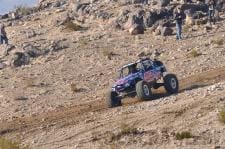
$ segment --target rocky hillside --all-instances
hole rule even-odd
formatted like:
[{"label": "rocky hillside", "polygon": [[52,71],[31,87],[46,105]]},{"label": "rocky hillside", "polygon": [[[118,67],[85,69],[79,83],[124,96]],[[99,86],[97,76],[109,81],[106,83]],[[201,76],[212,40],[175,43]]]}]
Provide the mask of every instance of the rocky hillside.
[{"label": "rocky hillside", "polygon": [[[206,6],[200,3],[182,4],[178,2],[163,1],[151,1],[148,5],[144,5],[139,1],[120,0],[116,1],[111,0],[101,1],[97,0],[77,2],[73,1],[58,1],[42,0],[36,8],[20,7],[14,12],[1,16],[0,22],[5,24],[9,39],[10,45],[0,45],[0,85],[1,89],[0,96],[0,136],[13,140],[31,148],[148,148],[208,148],[225,147],[224,126],[217,117],[224,105],[225,79],[225,14],[221,11],[217,23],[211,27],[207,22]],[[105,103],[106,94],[117,75],[117,70],[123,65],[144,56],[158,59],[164,62],[170,72],[177,74],[181,87],[179,95],[167,96],[162,88],[156,93],[157,100],[141,102],[136,99],[124,99],[122,107],[111,109],[106,108]],[[181,5],[187,15],[186,22],[183,28],[183,40],[175,41],[175,24],[173,18],[173,12],[177,5]],[[185,136],[190,139],[180,139],[181,132],[186,132]]]}]

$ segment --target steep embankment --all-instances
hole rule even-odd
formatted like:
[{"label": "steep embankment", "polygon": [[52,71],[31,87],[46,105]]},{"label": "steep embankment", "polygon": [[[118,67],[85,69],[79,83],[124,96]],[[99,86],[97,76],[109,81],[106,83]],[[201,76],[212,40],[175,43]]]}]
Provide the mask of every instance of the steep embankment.
[{"label": "steep embankment", "polygon": [[[149,101],[138,103],[134,100],[129,101],[127,100],[125,106],[113,109],[107,109],[103,100],[90,102],[66,108],[61,108],[38,116],[18,119],[8,123],[4,123],[0,124],[1,134],[10,137],[15,137],[25,143],[31,144],[35,148],[54,148],[62,146],[74,148],[72,147],[77,144],[77,147],[83,147],[87,148],[94,145],[98,148],[105,145],[109,146],[114,145],[120,145],[142,147],[147,147],[150,145],[163,145],[172,145],[170,147],[179,146],[178,140],[176,144],[174,133],[190,130],[196,137],[191,141],[189,141],[189,145],[197,145],[214,146],[206,139],[214,139],[214,144],[223,144],[224,139],[221,143],[220,141],[224,128],[218,121],[218,111],[224,102],[225,84],[223,83],[217,83],[225,80],[225,67],[191,76],[187,78],[180,80],[181,86],[180,94],[173,96],[167,96],[162,93],[157,95],[157,99],[153,101]],[[131,127],[137,128],[141,130],[141,134],[127,135],[126,134],[117,140],[113,140],[109,141],[113,134],[119,133],[122,124],[127,124]],[[204,128],[199,129],[200,125],[205,125]],[[129,141],[137,141],[139,142],[134,144]],[[220,132],[214,132],[220,130]]]}]

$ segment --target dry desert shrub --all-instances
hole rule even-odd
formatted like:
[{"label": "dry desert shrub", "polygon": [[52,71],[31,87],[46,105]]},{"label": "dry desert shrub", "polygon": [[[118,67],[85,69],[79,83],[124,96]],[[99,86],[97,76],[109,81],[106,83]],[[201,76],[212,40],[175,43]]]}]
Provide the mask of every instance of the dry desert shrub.
[{"label": "dry desert shrub", "polygon": [[225,107],[219,112],[218,117],[220,122],[224,124],[225,124]]},{"label": "dry desert shrub", "polygon": [[0,138],[0,149],[28,149],[28,147],[20,147],[19,144],[12,141],[4,138]]},{"label": "dry desert shrub", "polygon": [[75,31],[79,31],[83,29],[83,27],[77,24],[72,22],[73,21],[69,21],[65,23],[65,28],[66,30]]},{"label": "dry desert shrub", "polygon": [[70,86],[71,91],[74,93],[81,92],[83,90],[79,87],[78,86],[78,85],[74,83],[71,83]]},{"label": "dry desert shrub", "polygon": [[131,125],[124,123],[122,123],[120,127],[120,131],[119,132],[115,134],[116,133],[111,134],[110,139],[111,142],[119,140],[121,137],[128,135],[136,135],[141,133],[133,123],[132,125],[130,124]]},{"label": "dry desert shrub", "polygon": [[110,61],[112,59],[113,53],[111,50],[107,49],[103,49],[102,51],[103,55],[109,59]]},{"label": "dry desert shrub", "polygon": [[203,54],[197,51],[199,50],[197,48],[193,48],[187,55],[188,58],[194,58],[199,56]]},{"label": "dry desert shrub", "polygon": [[224,44],[225,40],[223,39],[216,39],[211,42],[216,45],[221,46]]},{"label": "dry desert shrub", "polygon": [[174,134],[176,135],[175,136],[177,140],[181,140],[186,139],[193,138],[193,136],[190,132],[186,131],[183,132]]}]

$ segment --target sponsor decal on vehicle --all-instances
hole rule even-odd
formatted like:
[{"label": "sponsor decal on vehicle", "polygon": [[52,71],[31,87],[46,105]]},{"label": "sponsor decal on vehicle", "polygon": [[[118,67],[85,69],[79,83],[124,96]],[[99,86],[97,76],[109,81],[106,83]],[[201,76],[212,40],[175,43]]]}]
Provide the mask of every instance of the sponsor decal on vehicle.
[{"label": "sponsor decal on vehicle", "polygon": [[148,82],[154,81],[155,79],[159,79],[160,77],[160,72],[152,70],[150,71],[148,71],[144,73],[144,80]]}]

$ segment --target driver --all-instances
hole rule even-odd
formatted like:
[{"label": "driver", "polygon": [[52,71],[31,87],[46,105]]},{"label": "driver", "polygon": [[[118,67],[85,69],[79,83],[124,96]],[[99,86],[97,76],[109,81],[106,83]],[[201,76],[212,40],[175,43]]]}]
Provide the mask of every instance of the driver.
[{"label": "driver", "polygon": [[143,64],[145,70],[151,70],[152,69],[152,65],[150,61],[144,61]]},{"label": "driver", "polygon": [[130,66],[129,69],[129,74],[133,74],[138,72],[137,67],[137,66],[138,65],[134,64]]}]

